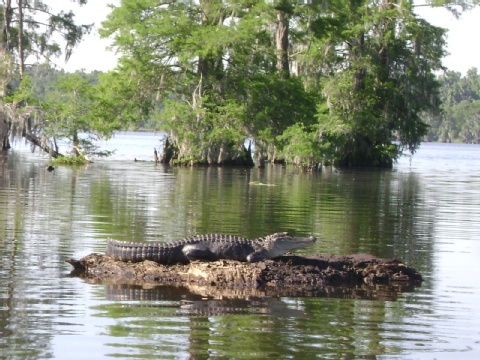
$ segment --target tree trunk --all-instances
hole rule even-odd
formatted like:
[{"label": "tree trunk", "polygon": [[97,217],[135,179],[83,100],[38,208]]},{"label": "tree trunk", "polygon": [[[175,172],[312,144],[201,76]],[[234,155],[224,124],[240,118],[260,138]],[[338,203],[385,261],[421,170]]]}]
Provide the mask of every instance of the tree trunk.
[{"label": "tree trunk", "polygon": [[[201,12],[201,24],[206,27],[213,26],[222,27],[225,20],[225,13],[221,8],[221,0],[200,0]],[[198,59],[197,72],[199,75],[206,79],[213,75],[218,79],[222,77],[223,63],[221,53],[212,52]]]},{"label": "tree trunk", "polygon": [[32,144],[43,150],[46,153],[55,158],[62,155],[57,151],[44,142],[39,140],[37,137],[29,133],[24,133],[24,138]]},{"label": "tree trunk", "polygon": [[289,62],[288,53],[289,41],[288,37],[289,31],[289,22],[288,15],[282,10],[277,11],[277,25],[276,38],[277,60],[277,69],[280,74],[284,79],[288,79],[290,77]]},{"label": "tree trunk", "polygon": [[[388,47],[385,42],[382,41],[383,44],[379,51],[379,58],[381,69],[379,73],[379,81],[382,83],[388,80],[390,71],[389,67],[390,65],[389,55],[388,51]],[[383,40],[388,32],[395,33],[396,19],[391,17],[389,17],[384,19],[381,23],[381,27],[379,27],[379,32],[378,36],[381,36]],[[393,4],[387,0],[383,0],[379,7],[380,12],[389,10],[393,8]],[[414,45],[416,47],[416,41]]]},{"label": "tree trunk", "polygon": [[7,118],[4,113],[0,111],[0,150],[6,150],[10,148],[9,137],[9,123],[7,122]]},{"label": "tree trunk", "polygon": [[[352,47],[351,54],[352,59],[361,59],[364,57],[365,35],[362,31],[354,41],[356,43]],[[355,91],[360,91],[364,89],[364,79],[366,75],[366,70],[364,66],[356,70],[354,77],[354,85]]]},{"label": "tree trunk", "polygon": [[18,30],[18,46],[19,68],[19,73],[20,81],[24,80],[23,79],[23,74],[25,65],[24,64],[24,55],[23,34],[23,0],[17,0],[18,6],[18,15],[19,19]]},{"label": "tree trunk", "polygon": [[9,138],[10,130],[10,124],[6,115],[2,110],[4,103],[4,97],[6,96],[7,86],[10,77],[11,57],[7,56],[8,52],[8,37],[12,15],[11,0],[6,0],[4,4],[3,13],[3,22],[0,37],[0,59],[2,59],[0,74],[0,149],[5,150],[10,148]]},{"label": "tree trunk", "polygon": [[0,106],[3,105],[3,99],[6,94],[6,89],[9,77],[8,74],[10,66],[10,57],[7,56],[8,52],[8,38],[11,20],[12,14],[11,4],[11,0],[6,0],[4,7],[2,30],[0,41],[0,57],[3,61],[0,77],[1,76],[0,83]]}]

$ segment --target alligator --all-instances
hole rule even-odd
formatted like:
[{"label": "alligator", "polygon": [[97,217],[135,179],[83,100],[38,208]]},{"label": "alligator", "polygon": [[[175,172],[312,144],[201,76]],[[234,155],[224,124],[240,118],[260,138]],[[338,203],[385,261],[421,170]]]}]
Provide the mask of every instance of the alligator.
[{"label": "alligator", "polygon": [[231,235],[217,234],[198,235],[166,243],[139,243],[125,242],[112,239],[108,239],[106,252],[105,254],[117,260],[133,262],[138,262],[149,260],[166,265],[171,265],[179,263],[186,264],[193,260],[212,261],[223,259],[254,263],[279,257],[291,250],[305,247],[315,242],[316,238],[312,236],[308,237],[296,237],[285,232],[281,232],[254,239],[250,239]]}]

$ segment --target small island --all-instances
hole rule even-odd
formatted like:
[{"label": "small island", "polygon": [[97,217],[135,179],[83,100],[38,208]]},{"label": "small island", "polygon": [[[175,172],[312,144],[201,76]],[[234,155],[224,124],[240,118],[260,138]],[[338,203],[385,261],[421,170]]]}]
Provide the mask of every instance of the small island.
[{"label": "small island", "polygon": [[66,259],[74,268],[71,275],[83,277],[93,282],[109,284],[125,284],[147,286],[163,285],[193,288],[197,291],[200,286],[206,292],[224,292],[229,293],[233,290],[239,291],[243,294],[286,296],[324,296],[328,293],[357,298],[383,298],[389,300],[396,298],[397,293],[411,291],[422,282],[422,277],[417,271],[394,259],[384,259],[365,254],[357,254],[345,256],[327,255],[318,255],[305,256],[285,255],[275,259],[252,263],[229,260],[220,260],[208,262],[194,261],[187,264],[164,265],[148,260],[140,262],[128,262],[116,260],[110,256],[93,253],[78,260]]}]

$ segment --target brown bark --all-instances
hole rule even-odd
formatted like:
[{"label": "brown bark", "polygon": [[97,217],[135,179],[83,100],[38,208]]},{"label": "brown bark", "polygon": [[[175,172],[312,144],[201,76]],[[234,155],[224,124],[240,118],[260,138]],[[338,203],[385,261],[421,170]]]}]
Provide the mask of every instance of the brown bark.
[{"label": "brown bark", "polygon": [[3,17],[3,22],[0,37],[0,58],[2,62],[0,65],[0,149],[5,150],[10,148],[9,138],[10,136],[10,123],[5,113],[1,109],[4,104],[3,100],[7,93],[7,86],[10,80],[10,70],[12,66],[12,57],[8,55],[10,26],[12,18],[12,13],[11,0],[7,0],[4,2]]},{"label": "brown bark", "polygon": [[23,78],[24,68],[25,67],[24,60],[24,54],[23,33],[23,0],[17,0],[18,6],[18,15],[19,19],[18,30],[18,46],[19,68],[19,72],[20,82]]},{"label": "brown bark", "polygon": [[3,105],[3,98],[6,94],[6,89],[9,77],[10,59],[7,55],[8,51],[8,39],[10,26],[12,15],[11,0],[6,0],[4,7],[2,32],[0,36],[0,58],[3,60],[1,65],[0,94],[0,105]]},{"label": "brown bark", "polygon": [[[365,43],[365,35],[362,31],[355,40],[354,39],[355,44],[352,51],[351,57],[355,59],[359,59],[363,58],[364,49]],[[366,73],[366,68],[362,67],[356,70],[354,81],[355,91],[359,91],[364,89],[364,80]]]},{"label": "brown bark", "polygon": [[32,144],[38,147],[48,154],[54,158],[58,157],[59,156],[63,156],[56,150],[49,146],[44,142],[40,140],[35,136],[29,133],[25,133],[24,135],[25,139],[29,141]]},{"label": "brown bark", "polygon": [[9,137],[9,124],[6,117],[4,113],[0,111],[0,150],[6,150],[10,148]]},{"label": "brown bark", "polygon": [[173,159],[174,155],[175,157],[176,150],[174,146],[167,136],[164,141],[163,148],[163,149],[161,157],[157,162],[163,164],[170,164]]},{"label": "brown bark", "polygon": [[281,76],[286,79],[290,77],[289,61],[288,54],[289,41],[288,37],[289,33],[289,19],[287,14],[284,11],[280,10],[277,13],[277,25],[276,38],[277,60],[277,69]]}]

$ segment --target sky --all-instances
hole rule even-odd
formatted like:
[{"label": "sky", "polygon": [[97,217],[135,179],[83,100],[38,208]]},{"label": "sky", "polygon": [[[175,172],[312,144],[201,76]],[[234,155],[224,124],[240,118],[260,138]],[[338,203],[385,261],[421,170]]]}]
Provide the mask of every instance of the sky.
[{"label": "sky", "polygon": [[442,8],[418,7],[416,10],[417,14],[422,17],[433,25],[448,29],[447,38],[447,50],[449,54],[444,58],[443,63],[448,69],[460,72],[465,75],[468,69],[475,67],[480,70],[480,47],[478,44],[476,36],[480,36],[480,6],[476,6],[478,7],[466,12],[461,15],[460,19],[455,18],[450,12]]},{"label": "sky", "polygon": [[[67,64],[61,58],[54,62],[68,72],[83,69],[88,72],[95,70],[106,71],[113,69],[116,63],[116,55],[107,49],[111,44],[107,39],[100,39],[97,30],[110,11],[106,4],[112,3],[119,4],[120,0],[90,0],[87,5],[80,7],[75,4],[73,0],[48,0],[48,4],[55,8],[72,8],[76,16],[77,22],[86,24],[95,23],[95,28],[75,50]],[[480,36],[480,6],[463,14],[459,20],[444,8],[416,7],[416,13],[434,25],[449,29],[447,41],[448,45],[447,50],[450,54],[444,59],[443,64],[449,69],[465,74],[469,68],[475,67],[480,70],[480,48],[477,44],[476,36]]]},{"label": "sky", "polygon": [[101,22],[106,19],[111,10],[106,4],[113,4],[118,5],[121,0],[91,0],[87,2],[87,5],[79,6],[72,0],[45,0],[45,2],[55,10],[73,10],[77,24],[90,24],[94,23],[94,27],[89,35],[87,35],[79,46],[74,49],[73,53],[66,64],[63,57],[54,60],[55,64],[66,71],[71,72],[83,69],[88,72],[96,70],[103,71],[107,71],[111,70],[115,67],[117,60],[115,53],[107,49],[111,46],[111,42],[107,39],[101,39],[97,31],[101,26]]}]

